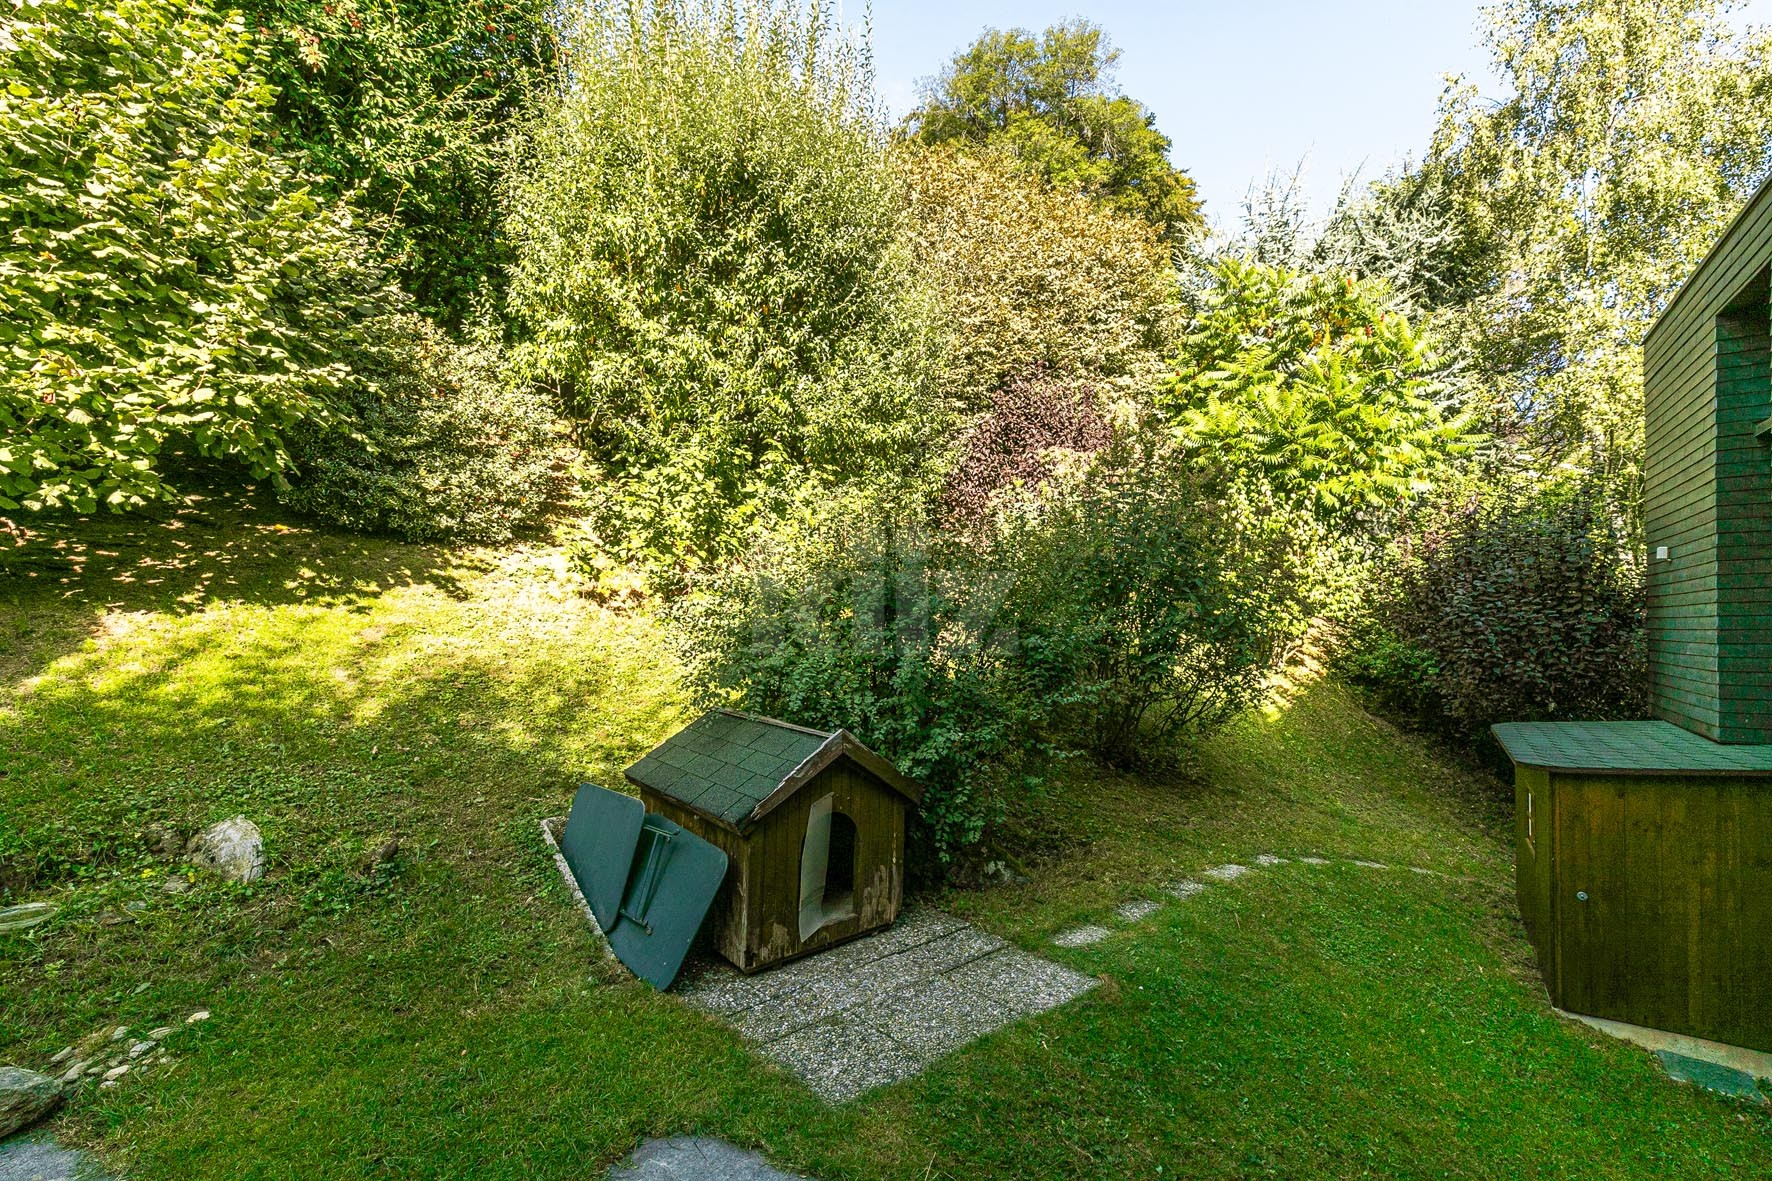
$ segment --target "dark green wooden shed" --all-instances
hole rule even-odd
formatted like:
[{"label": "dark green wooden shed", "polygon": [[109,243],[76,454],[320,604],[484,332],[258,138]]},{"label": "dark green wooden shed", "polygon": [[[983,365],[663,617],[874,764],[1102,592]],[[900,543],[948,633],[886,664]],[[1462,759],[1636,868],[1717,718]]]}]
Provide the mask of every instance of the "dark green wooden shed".
[{"label": "dark green wooden shed", "polygon": [[1651,722],[1503,724],[1494,731],[1516,767],[1517,884],[1522,915],[1533,940],[1553,1003],[1572,1011],[1772,1052],[1772,297],[1772,185],[1760,190],[1654,324],[1645,340],[1645,486]]},{"label": "dark green wooden shed", "polygon": [[710,911],[712,934],[722,955],[745,973],[821,949],[894,922],[902,906],[907,810],[921,800],[922,788],[844,730],[822,732],[731,710],[713,710],[664,742],[626,771],[648,811],[660,814],[727,852],[728,876]]}]

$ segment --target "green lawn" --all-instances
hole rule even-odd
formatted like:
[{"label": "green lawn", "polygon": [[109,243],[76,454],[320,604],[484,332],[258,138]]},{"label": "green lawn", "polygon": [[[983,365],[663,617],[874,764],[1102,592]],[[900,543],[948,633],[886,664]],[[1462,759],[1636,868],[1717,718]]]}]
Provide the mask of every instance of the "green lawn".
[{"label": "green lawn", "polygon": [[[1028,884],[934,899],[988,929],[1103,978],[1081,1002],[987,1038],[912,1081],[830,1110],[708,1018],[640,985],[599,976],[589,936],[545,854],[535,821],[563,810],[577,781],[619,782],[619,770],[685,716],[656,625],[588,604],[551,550],[462,553],[322,533],[223,497],[161,521],[94,519],[4,558],[0,607],[0,899],[60,902],[58,918],[24,936],[0,936],[0,1060],[38,1067],[59,1048],[110,1022],[146,1028],[204,1007],[214,1018],[173,1035],[176,1069],[79,1096],[54,1126],[133,1178],[592,1177],[644,1135],[706,1131],[761,1150],[779,1164],[820,1177],[1732,1177],[1768,1175],[1772,1118],[1666,1082],[1646,1055],[1557,1019],[1546,1007],[1510,897],[1511,861],[1495,786],[1470,777],[1323,682],[1212,740],[1184,772],[1141,778],[1074,772],[1027,823],[1051,851]],[[191,830],[239,811],[263,826],[272,869],[260,885],[169,892],[142,835],[155,823]],[[1263,853],[1363,858],[1445,874],[1289,863],[1214,889],[1087,949],[1055,950],[1049,936],[1186,872]],[[391,868],[363,873],[361,857],[391,835],[402,845]]]}]

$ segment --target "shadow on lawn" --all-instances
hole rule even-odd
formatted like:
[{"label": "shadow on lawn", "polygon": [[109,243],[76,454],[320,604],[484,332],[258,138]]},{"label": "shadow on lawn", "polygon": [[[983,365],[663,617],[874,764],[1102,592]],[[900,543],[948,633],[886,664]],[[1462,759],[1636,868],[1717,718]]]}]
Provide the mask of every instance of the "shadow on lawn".
[{"label": "shadow on lawn", "polygon": [[[427,981],[520,976],[514,965],[537,946],[579,949],[584,934],[541,847],[535,820],[561,811],[584,777],[608,777],[643,751],[669,722],[673,699],[644,687],[659,680],[643,636],[583,634],[546,649],[499,644],[470,606],[459,613],[432,597],[413,612],[399,603],[365,616],[295,611],[256,613],[245,627],[229,613],[196,614],[71,660],[0,713],[0,805],[0,905],[36,899],[60,906],[56,920],[0,948],[17,973],[0,984],[0,1055],[44,1052],[105,1020],[148,1021],[147,1008],[201,1007],[218,991],[330,956],[404,949],[437,961],[417,974]],[[161,831],[187,838],[211,822],[239,812],[260,825],[270,866],[263,882],[243,890],[203,880],[173,895],[160,887],[181,865],[157,847]],[[156,989],[135,997],[144,976],[176,983],[176,1006]],[[392,839],[398,851],[385,866],[366,859]]]},{"label": "shadow on lawn", "polygon": [[[186,583],[228,570],[263,585],[303,565],[309,573],[293,587],[253,586],[238,601],[299,609],[267,612],[199,611],[232,594],[207,591],[167,612],[177,622],[113,615],[97,624],[108,639],[89,653],[77,649],[95,627],[89,599],[67,616],[80,632],[62,637],[67,657],[55,673],[23,688],[0,716],[0,750],[12,750],[0,783],[0,894],[61,884],[138,859],[150,828],[171,828],[187,836],[213,820],[241,811],[259,821],[273,850],[273,872],[352,863],[368,843],[389,837],[480,841],[560,807],[584,777],[611,780],[675,719],[676,699],[644,623],[609,616],[594,626],[543,637],[473,605],[445,570],[400,562],[426,553],[417,547],[308,534],[317,560],[246,540],[225,549],[228,560],[185,571]],[[378,592],[418,583],[444,587],[446,595],[378,605]],[[124,604],[155,604],[165,592],[126,582]],[[99,554],[111,573],[147,567]],[[55,655],[40,644],[30,664],[44,668]],[[270,527],[245,522],[256,539]]]},{"label": "shadow on lawn", "polygon": [[464,557],[448,550],[328,531],[285,512],[268,489],[214,487],[196,490],[175,505],[157,505],[132,514],[48,514],[14,519],[12,531],[0,532],[0,680],[12,683],[34,674],[93,635],[98,612],[192,614],[220,601],[275,605],[361,601],[401,586],[430,585],[459,598]]}]

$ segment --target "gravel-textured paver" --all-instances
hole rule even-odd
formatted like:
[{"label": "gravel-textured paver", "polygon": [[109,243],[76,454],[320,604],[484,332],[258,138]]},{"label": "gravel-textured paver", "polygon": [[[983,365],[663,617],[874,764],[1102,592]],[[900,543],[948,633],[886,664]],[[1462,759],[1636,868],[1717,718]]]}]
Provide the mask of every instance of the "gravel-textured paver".
[{"label": "gravel-textured paver", "polygon": [[91,1157],[83,1152],[61,1146],[45,1131],[18,1134],[0,1141],[0,1181],[110,1181],[109,1175],[102,1171]]},{"label": "gravel-textured paver", "polygon": [[1252,872],[1250,867],[1239,864],[1231,863],[1213,867],[1204,871],[1204,875],[1221,881],[1231,881]]},{"label": "gravel-textured paver", "polygon": [[1096,986],[1093,978],[1014,947],[951,916],[929,908],[912,907],[889,929],[746,978],[719,960],[691,965],[674,991],[688,1003],[730,1024],[767,1056],[796,1075],[826,1102],[840,1103],[873,1088],[913,1076],[944,1055],[1017,1020],[1061,1005]]},{"label": "gravel-textured paver", "polygon": [[646,1140],[627,1158],[615,1165],[608,1174],[609,1181],[805,1181],[797,1176],[777,1170],[756,1154],[742,1150],[722,1140],[708,1137],[674,1137]]},{"label": "gravel-textured paver", "polygon": [[1185,900],[1205,892],[1207,888],[1206,884],[1197,881],[1184,879],[1170,884],[1164,887],[1165,892],[1177,898]]},{"label": "gravel-textured paver", "polygon": [[1111,933],[1107,927],[1091,924],[1065,930],[1054,936],[1052,941],[1054,945],[1069,948],[1086,946],[1104,941]]},{"label": "gravel-textured paver", "polygon": [[1129,923],[1141,921],[1160,909],[1159,903],[1146,899],[1137,899],[1125,902],[1116,907],[1115,916],[1119,921]]}]

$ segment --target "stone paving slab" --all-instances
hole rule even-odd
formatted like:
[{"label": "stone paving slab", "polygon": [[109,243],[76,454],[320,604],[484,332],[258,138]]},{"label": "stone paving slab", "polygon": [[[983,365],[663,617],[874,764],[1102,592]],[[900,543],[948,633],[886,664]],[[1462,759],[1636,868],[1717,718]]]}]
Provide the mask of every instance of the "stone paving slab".
[{"label": "stone paving slab", "polygon": [[1108,938],[1111,932],[1108,928],[1093,923],[1062,932],[1053,938],[1052,942],[1059,947],[1072,948],[1086,946],[1100,942]]},{"label": "stone paving slab", "polygon": [[110,1175],[102,1171],[91,1157],[82,1151],[63,1147],[47,1132],[39,1131],[31,1133],[22,1133],[0,1141],[0,1181],[111,1181]]},{"label": "stone paving slab", "polygon": [[805,1181],[798,1176],[782,1172],[769,1165],[762,1157],[715,1138],[681,1136],[644,1141],[626,1160],[617,1163],[608,1174],[609,1181]]},{"label": "stone paving slab", "polygon": [[913,1077],[933,1061],[933,1057],[917,1053],[852,1013],[844,1012],[762,1047],[763,1053],[802,1079],[826,1103],[842,1103],[873,1089]]},{"label": "stone paving slab", "polygon": [[1043,1011],[1065,1003],[1096,985],[1096,980],[1062,965],[1030,955],[1017,949],[1010,949],[966,964],[948,974],[948,978],[960,986],[992,997],[1024,1013]]},{"label": "stone paving slab", "polygon": [[673,991],[686,1002],[728,1023],[771,1059],[799,1077],[826,1102],[840,1103],[876,1087],[916,1075],[938,1058],[1022,1018],[1057,1007],[1096,986],[1094,978],[1026,952],[938,910],[912,906],[887,930],[746,978],[722,961],[701,961],[689,966]]}]

